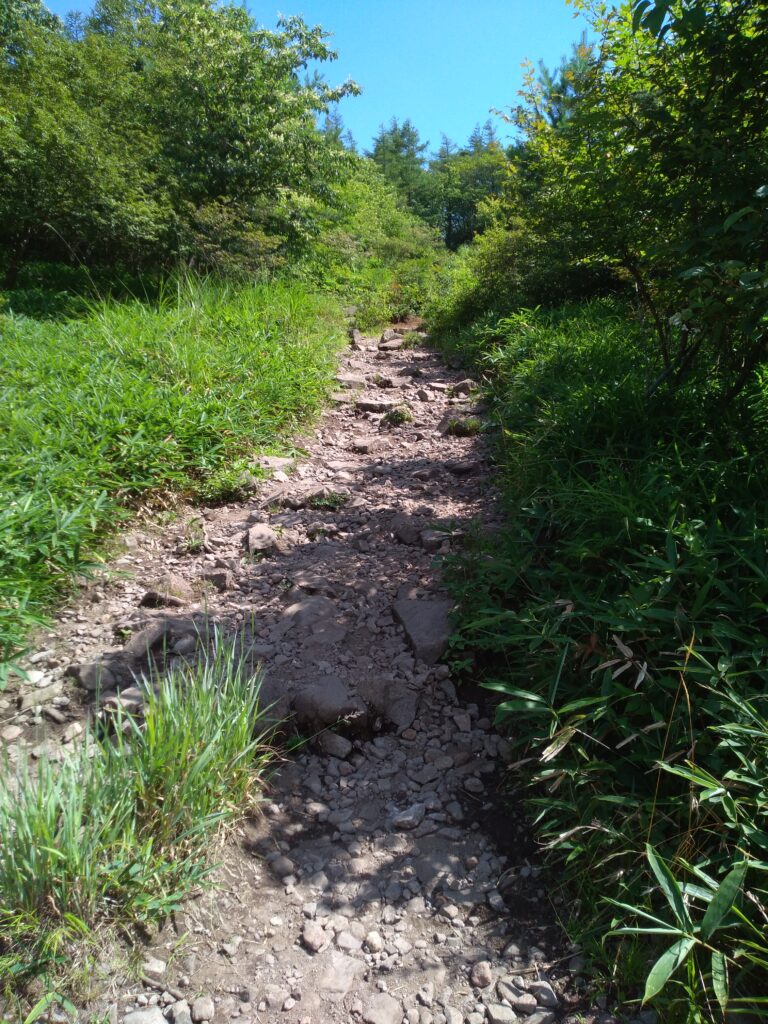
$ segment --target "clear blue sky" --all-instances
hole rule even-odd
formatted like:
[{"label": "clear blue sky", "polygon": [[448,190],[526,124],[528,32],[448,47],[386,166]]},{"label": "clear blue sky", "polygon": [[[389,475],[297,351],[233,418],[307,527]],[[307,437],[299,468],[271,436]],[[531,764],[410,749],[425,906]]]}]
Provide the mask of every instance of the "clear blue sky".
[{"label": "clear blue sky", "polygon": [[[267,27],[274,27],[277,13],[302,15],[309,24],[319,24],[333,34],[332,44],[339,52],[338,62],[324,66],[324,75],[334,84],[351,77],[363,88],[363,96],[344,100],[339,111],[360,147],[367,148],[380,123],[409,117],[433,149],[438,146],[443,132],[460,144],[465,141],[475,124],[487,120],[490,108],[504,108],[516,102],[523,59],[543,60],[550,66],[556,65],[579,37],[584,26],[562,0],[281,0],[279,6],[265,0],[249,0],[248,5],[255,17]],[[91,9],[89,0],[48,0],[48,6],[57,13]],[[496,118],[500,136],[510,138],[510,129]]]}]

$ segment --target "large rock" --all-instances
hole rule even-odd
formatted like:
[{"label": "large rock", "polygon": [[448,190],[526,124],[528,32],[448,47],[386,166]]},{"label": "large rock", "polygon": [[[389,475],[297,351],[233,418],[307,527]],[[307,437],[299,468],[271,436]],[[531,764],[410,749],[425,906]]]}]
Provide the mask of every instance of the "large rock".
[{"label": "large rock", "polygon": [[355,404],[357,410],[361,412],[381,413],[385,413],[392,410],[398,406],[400,402],[396,399],[392,398],[373,396],[375,397],[366,397],[358,399]]},{"label": "large rock", "polygon": [[400,1024],[403,1015],[403,1011],[400,1002],[388,993],[382,992],[372,997],[363,1010],[363,1021],[367,1024]]},{"label": "large rock", "polygon": [[357,688],[358,694],[374,711],[399,729],[408,728],[417,716],[419,698],[419,694],[403,681],[396,681],[379,677],[360,677]]},{"label": "large rock", "polygon": [[115,684],[114,674],[101,661],[92,663],[72,664],[66,670],[65,674],[68,678],[72,678],[81,688],[89,692],[110,690]]},{"label": "large rock", "polygon": [[352,987],[357,976],[365,967],[364,963],[340,952],[333,951],[330,956],[330,961],[325,971],[319,980],[319,988],[324,997],[334,1002],[340,1002],[345,997]]},{"label": "large rock", "polygon": [[264,523],[257,523],[248,530],[245,539],[246,546],[249,553],[254,554],[268,555],[276,550],[278,543],[277,533]]},{"label": "large rock", "polygon": [[317,729],[329,726],[349,717],[359,717],[365,710],[358,697],[352,695],[347,685],[336,676],[320,676],[316,680],[302,686],[296,693],[293,699],[293,705],[297,721],[300,726]]},{"label": "large rock", "polygon": [[423,518],[413,516],[406,512],[398,512],[392,518],[390,524],[390,528],[397,540],[406,545],[415,546],[419,543],[421,533],[425,530],[425,522]]},{"label": "large rock", "polygon": [[180,607],[195,600],[194,590],[190,583],[184,578],[172,573],[167,573],[153,582],[148,590],[141,599],[140,605],[146,607]]},{"label": "large rock", "polygon": [[420,599],[403,598],[394,602],[393,611],[396,618],[402,625],[415,656],[428,665],[435,664],[445,652],[452,632],[449,619],[453,604],[448,598]]}]

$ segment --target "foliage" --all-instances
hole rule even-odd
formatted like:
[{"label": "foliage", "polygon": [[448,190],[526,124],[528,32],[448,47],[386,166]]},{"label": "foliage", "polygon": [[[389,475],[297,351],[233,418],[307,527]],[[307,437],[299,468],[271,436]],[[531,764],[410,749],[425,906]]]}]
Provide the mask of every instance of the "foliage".
[{"label": "foliage", "polygon": [[203,492],[207,500],[216,500],[216,480],[227,491],[229,464],[277,443],[317,410],[331,385],[338,335],[335,304],[310,293],[303,284],[274,282],[244,288],[186,279],[166,288],[157,302],[96,303],[85,318],[58,323],[0,315],[0,661],[7,660],[20,643],[23,625],[36,619],[57,591],[90,562],[92,544],[104,529],[123,518],[128,508],[170,489],[190,497]]},{"label": "foliage", "polygon": [[433,185],[425,166],[428,143],[422,143],[417,130],[408,118],[401,124],[394,117],[388,127],[381,126],[367,155],[413,211],[422,217],[430,210]]},{"label": "foliage", "polygon": [[66,975],[70,942],[90,943],[93,929],[106,922],[149,924],[163,919],[178,906],[183,895],[203,883],[209,870],[208,846],[219,828],[243,814],[258,796],[256,786],[269,758],[258,705],[259,682],[238,654],[235,643],[216,637],[211,651],[195,666],[182,665],[157,682],[145,681],[146,699],[143,722],[116,711],[113,734],[92,734],[57,766],[43,759],[33,773],[23,760],[17,770],[6,764],[0,789],[0,982],[4,989],[20,987],[32,975]]},{"label": "foliage", "polygon": [[295,265],[294,271],[322,289],[344,297],[345,301],[357,306],[356,321],[361,328],[371,328],[421,309],[430,280],[443,259],[436,234],[406,208],[403,201],[370,160],[353,156],[351,172],[346,180],[335,188],[335,200],[320,214],[318,235],[303,260]]},{"label": "foliage", "polygon": [[[352,83],[332,89],[317,74],[303,77],[307,64],[334,59],[320,28],[309,29],[299,18],[286,19],[275,33],[261,29],[242,6],[210,0],[99,0],[91,17],[65,24],[47,15],[41,4],[16,3],[0,40],[0,247],[10,287],[27,259],[40,258],[131,268],[167,267],[182,259],[200,267],[219,268],[222,248],[231,260],[239,248],[247,250],[242,269],[251,270],[255,245],[258,265],[275,248],[301,245],[313,233],[314,209],[328,198],[330,186],[344,175],[346,153],[316,129],[316,119],[342,96],[357,90]],[[229,251],[220,240],[231,235],[239,221],[241,236]]]},{"label": "foliage", "polygon": [[521,211],[530,230],[571,263],[616,268],[630,280],[657,333],[660,355],[648,388],[682,383],[696,359],[707,362],[721,382],[720,400],[731,398],[748,381],[765,350],[768,303],[766,204],[768,197],[768,96],[763,68],[768,12],[765,5],[721,0],[655,5],[671,12],[673,29],[658,37],[639,28],[650,16],[649,4],[638,4],[639,19],[625,6],[615,8],[580,0],[574,5],[587,12],[602,41],[594,59],[576,50],[571,71],[578,86],[564,117],[554,117],[547,93],[551,86],[530,70],[521,105],[512,115],[526,137],[498,214],[515,225]]},{"label": "foliage", "polygon": [[446,139],[429,167],[434,180],[432,208],[425,211],[426,216],[440,227],[446,246],[453,251],[472,240],[486,225],[486,203],[491,198],[500,195],[508,172],[508,159],[496,139],[492,124],[488,122],[485,126],[475,129],[466,148],[457,149]]},{"label": "foliage", "polygon": [[[519,749],[520,784],[532,784],[530,805],[537,833],[557,865],[573,915],[570,924],[595,944],[611,929],[616,936],[641,935],[649,964],[648,997],[661,995],[665,1021],[716,1020],[728,987],[728,1009],[758,1012],[768,984],[768,946],[762,937],[768,917],[768,727],[766,609],[768,519],[763,461],[766,393],[754,384],[715,422],[706,412],[718,383],[705,373],[691,374],[672,404],[661,395],[645,399],[636,382],[646,378],[656,356],[653,337],[625,306],[604,300],[555,312],[525,310],[481,325],[454,340],[487,379],[499,433],[498,460],[508,507],[508,527],[452,565],[452,583],[461,604],[455,648],[474,651],[487,684],[502,694],[497,716]],[[630,950],[607,938],[607,949],[621,958],[615,973],[631,995]],[[682,897],[667,914],[657,908],[657,890],[672,892],[671,876]],[[661,928],[666,945],[657,950],[650,928]]]}]

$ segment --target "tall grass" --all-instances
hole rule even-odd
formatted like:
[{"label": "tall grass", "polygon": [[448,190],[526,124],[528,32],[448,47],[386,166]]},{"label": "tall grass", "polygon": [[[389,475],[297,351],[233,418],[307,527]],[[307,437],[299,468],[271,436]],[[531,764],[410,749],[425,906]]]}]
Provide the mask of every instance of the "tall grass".
[{"label": "tall grass", "polygon": [[166,916],[192,888],[203,882],[210,866],[206,848],[219,827],[243,814],[258,795],[257,784],[270,755],[258,704],[259,682],[236,652],[236,644],[217,637],[210,653],[196,667],[179,667],[154,685],[146,683],[147,698],[143,722],[118,713],[109,734],[93,734],[59,765],[42,760],[33,773],[23,761],[16,772],[5,763],[0,784],[0,991],[38,973],[64,974],[74,939],[87,949],[92,930],[107,922],[150,924]]},{"label": "tall grass", "polygon": [[83,318],[57,322],[0,315],[0,663],[6,662],[22,641],[24,631],[74,573],[86,565],[94,539],[136,503],[168,489],[213,500],[231,493],[250,454],[286,439],[297,424],[317,411],[331,384],[339,332],[336,306],[297,283],[276,282],[236,286],[187,279],[167,288],[157,303],[109,302],[93,305]]},{"label": "tall grass", "polygon": [[764,1011],[768,989],[768,644],[768,486],[764,465],[766,396],[758,379],[740,402],[725,410],[712,405],[711,381],[703,376],[649,403],[643,393],[653,353],[651,340],[623,305],[606,300],[554,312],[526,311],[481,323],[458,342],[486,377],[499,432],[498,458],[508,511],[506,530],[452,565],[452,583],[462,605],[456,646],[474,649],[487,685],[501,694],[497,715],[520,751],[516,783],[526,788],[535,829],[563,879],[573,928],[597,958],[617,956],[620,995],[656,999],[665,1021],[701,1021],[750,1019]]}]

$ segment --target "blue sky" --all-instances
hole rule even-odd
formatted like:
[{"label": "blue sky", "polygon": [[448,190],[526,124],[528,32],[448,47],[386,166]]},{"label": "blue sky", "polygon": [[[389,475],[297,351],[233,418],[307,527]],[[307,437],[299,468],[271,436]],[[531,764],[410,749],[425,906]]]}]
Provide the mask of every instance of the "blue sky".
[{"label": "blue sky", "polygon": [[[438,146],[443,132],[457,142],[464,142],[476,123],[487,120],[490,108],[504,108],[516,102],[523,59],[543,60],[554,67],[580,36],[583,26],[563,0],[283,0],[277,5],[260,0],[250,0],[248,7],[263,25],[274,27],[278,13],[302,15],[310,24],[320,24],[333,34],[333,47],[339,51],[339,61],[325,67],[325,77],[334,84],[351,77],[363,88],[363,96],[344,100],[339,112],[361,148],[367,147],[381,122],[409,117],[433,149]],[[88,10],[91,5],[83,0],[47,0],[49,7],[60,14],[72,9]],[[497,119],[500,137],[510,137],[510,129]]]}]

